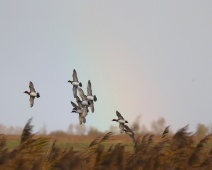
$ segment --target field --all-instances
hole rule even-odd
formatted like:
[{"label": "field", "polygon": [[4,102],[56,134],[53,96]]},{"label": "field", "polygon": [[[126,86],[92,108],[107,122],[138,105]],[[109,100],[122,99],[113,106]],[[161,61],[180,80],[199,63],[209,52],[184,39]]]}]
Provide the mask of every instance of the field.
[{"label": "field", "polygon": [[[81,136],[77,135],[36,135],[36,138],[48,138],[50,142],[56,140],[56,146],[62,149],[69,147],[73,147],[75,151],[82,151],[87,148],[88,148],[93,139],[94,139],[100,135],[85,135]],[[122,135],[115,135],[108,141],[104,143],[104,145],[107,149],[108,148],[112,145],[119,143],[121,143],[125,145],[125,149],[128,151],[132,151],[133,149],[133,143],[130,137],[124,134]],[[17,147],[20,143],[21,137],[20,135],[5,135],[7,142],[6,147],[13,149]]]},{"label": "field", "polygon": [[91,169],[100,170],[112,169],[117,170],[185,170],[190,170],[194,169],[199,170],[212,170],[212,152],[211,148],[212,144],[210,140],[211,135],[209,135],[199,138],[193,134],[188,132],[188,126],[184,127],[174,134],[169,134],[169,127],[165,128],[163,133],[158,136],[148,134],[144,135],[136,135],[135,144],[127,134],[120,135],[116,135],[111,132],[106,133],[99,136],[85,136],[61,135],[57,134],[53,135],[40,136],[32,133],[32,127],[29,120],[23,131],[21,136],[15,135],[0,135],[0,170],[69,170],[73,169],[80,170],[87,170]]}]

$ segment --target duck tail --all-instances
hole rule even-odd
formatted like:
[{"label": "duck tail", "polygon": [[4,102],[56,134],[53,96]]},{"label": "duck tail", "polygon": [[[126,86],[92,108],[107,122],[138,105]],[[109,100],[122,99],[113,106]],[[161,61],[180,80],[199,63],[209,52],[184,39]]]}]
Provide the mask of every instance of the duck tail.
[{"label": "duck tail", "polygon": [[96,95],[94,95],[94,96],[94,100],[96,103],[97,99]]},{"label": "duck tail", "polygon": [[37,96],[35,97],[39,98],[40,96],[39,92],[37,92]]},{"label": "duck tail", "polygon": [[80,81],[79,86],[82,87],[82,83]]}]

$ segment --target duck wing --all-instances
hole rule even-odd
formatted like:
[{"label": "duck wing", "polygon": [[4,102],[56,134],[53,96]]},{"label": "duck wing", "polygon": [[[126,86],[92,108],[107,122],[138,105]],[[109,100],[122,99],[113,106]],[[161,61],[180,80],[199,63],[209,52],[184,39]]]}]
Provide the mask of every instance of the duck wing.
[{"label": "duck wing", "polygon": [[120,119],[124,120],[124,119],[121,114],[117,111],[116,112],[117,117],[118,115],[118,119]]},{"label": "duck wing", "polygon": [[82,103],[80,102],[82,102],[78,96],[76,96],[76,101],[81,109],[83,108]]},{"label": "duck wing", "polygon": [[88,112],[87,111],[87,107],[85,105],[83,108],[81,117],[86,117]]},{"label": "duck wing", "polygon": [[80,96],[82,99],[82,100],[86,100],[86,97],[82,89],[78,87],[78,91]]},{"label": "duck wing", "polygon": [[119,123],[120,133],[123,133],[124,131],[124,124],[123,123]]},{"label": "duck wing", "polygon": [[134,136],[134,132],[126,125],[124,125],[124,129],[125,128],[127,132],[131,132]]},{"label": "duck wing", "polygon": [[71,105],[75,108],[77,109],[78,107],[75,103],[71,101]]},{"label": "duck wing", "polygon": [[89,107],[90,107],[92,113],[94,113],[94,105],[93,101],[89,101],[90,103]]},{"label": "duck wing", "polygon": [[83,116],[82,118],[80,114],[79,113],[79,118],[80,126],[82,124],[84,119],[83,120]]},{"label": "duck wing", "polygon": [[90,80],[88,81],[87,90],[87,94],[88,96],[92,96],[92,88]]},{"label": "duck wing", "polygon": [[77,86],[75,85],[73,85],[73,94],[75,98],[77,95]]},{"label": "duck wing", "polygon": [[83,123],[86,123],[86,119],[87,118],[83,117]]},{"label": "duck wing", "polygon": [[35,97],[34,96],[30,96],[30,100],[29,98],[30,103],[30,107],[33,107],[34,103],[34,99]]},{"label": "duck wing", "polygon": [[34,86],[32,82],[30,80],[29,86],[30,92],[36,92]]},{"label": "duck wing", "polygon": [[74,82],[78,82],[78,79],[76,70],[74,68],[73,73],[72,77],[73,75],[73,80]]}]

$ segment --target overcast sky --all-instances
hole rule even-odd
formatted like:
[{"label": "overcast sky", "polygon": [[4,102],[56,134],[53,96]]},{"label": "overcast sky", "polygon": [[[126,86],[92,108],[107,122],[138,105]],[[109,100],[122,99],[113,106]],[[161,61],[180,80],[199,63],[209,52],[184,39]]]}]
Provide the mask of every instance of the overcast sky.
[{"label": "overcast sky", "polygon": [[[166,118],[166,124],[171,126],[174,131],[190,123],[190,129],[195,129],[197,123],[212,124],[212,46],[212,9],[212,2],[208,0],[149,1],[108,0],[60,1],[56,0],[18,1],[6,0],[8,1],[0,1],[0,75],[1,79],[0,92],[0,123],[9,126],[24,126],[27,120],[32,117],[36,132],[45,124],[48,131],[59,130],[66,130],[70,124],[78,124],[78,116],[70,113],[71,109],[70,100],[74,101],[71,85],[66,82],[72,78],[73,69],[77,69],[78,77],[83,85],[82,89],[86,92],[88,80],[91,80],[93,91],[99,100],[95,103],[95,113],[90,113],[87,118],[87,125],[96,127],[101,130],[107,130],[112,125],[118,125],[111,119],[116,118],[115,111],[118,110],[129,122],[133,122],[137,116],[141,114],[141,124],[149,126],[152,121],[162,117]],[[29,81],[33,82],[36,90],[40,93],[41,97],[35,100],[34,108],[29,107],[29,97],[22,92],[28,89]]]}]

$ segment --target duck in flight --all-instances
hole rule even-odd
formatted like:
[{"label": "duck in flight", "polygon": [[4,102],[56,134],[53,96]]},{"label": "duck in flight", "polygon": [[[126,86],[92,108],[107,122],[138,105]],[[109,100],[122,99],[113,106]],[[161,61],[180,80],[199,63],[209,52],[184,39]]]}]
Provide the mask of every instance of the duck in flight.
[{"label": "duck in flight", "polygon": [[77,73],[75,69],[73,71],[73,76],[72,74],[73,80],[74,81],[70,80],[67,82],[70,82],[73,86],[73,94],[75,98],[77,95],[77,90],[78,86],[82,87],[82,83],[78,81]]},{"label": "duck in flight", "polygon": [[39,98],[40,96],[39,92],[36,92],[34,86],[32,82],[30,80],[29,87],[30,91],[29,92],[27,91],[23,92],[29,95],[30,97],[29,102],[30,100],[30,107],[33,107],[34,103],[34,101],[35,97]]},{"label": "duck in flight", "polygon": [[125,120],[121,114],[117,111],[116,110],[116,114],[118,118],[119,119],[114,119],[111,121],[115,121],[119,123],[120,133],[123,133],[124,131],[124,124],[129,122]]},{"label": "duck in flight", "polygon": [[94,110],[94,105],[93,101],[95,101],[96,103],[97,99],[96,95],[92,95],[92,88],[90,80],[88,81],[87,90],[87,99],[90,103],[90,105],[89,106],[93,114]]}]

